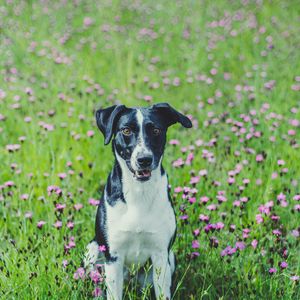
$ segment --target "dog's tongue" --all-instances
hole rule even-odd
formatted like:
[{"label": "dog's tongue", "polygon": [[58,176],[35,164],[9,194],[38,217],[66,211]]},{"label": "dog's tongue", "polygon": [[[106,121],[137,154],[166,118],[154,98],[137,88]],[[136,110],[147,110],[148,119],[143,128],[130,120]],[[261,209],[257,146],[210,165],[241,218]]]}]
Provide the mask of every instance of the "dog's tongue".
[{"label": "dog's tongue", "polygon": [[143,169],[142,174],[144,177],[149,177],[151,174],[152,173],[148,170],[144,170]]},{"label": "dog's tongue", "polygon": [[150,177],[151,175],[151,171],[149,170],[141,170],[137,172],[138,177]]}]

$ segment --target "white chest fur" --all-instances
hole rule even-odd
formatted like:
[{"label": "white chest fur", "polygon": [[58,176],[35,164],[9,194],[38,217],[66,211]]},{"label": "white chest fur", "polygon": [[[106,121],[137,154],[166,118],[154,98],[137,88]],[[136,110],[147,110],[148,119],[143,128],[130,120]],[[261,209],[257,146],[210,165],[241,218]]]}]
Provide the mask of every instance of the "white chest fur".
[{"label": "white chest fur", "polygon": [[129,265],[133,263],[143,265],[150,257],[153,253],[166,250],[175,230],[176,225],[174,212],[168,198],[167,183],[167,179],[166,175],[161,176],[160,169],[153,171],[150,181],[144,182],[137,182],[130,173],[125,173],[123,177],[123,191],[125,203],[119,200],[115,206],[106,205],[107,219],[107,236],[111,256],[123,257],[125,264]]}]

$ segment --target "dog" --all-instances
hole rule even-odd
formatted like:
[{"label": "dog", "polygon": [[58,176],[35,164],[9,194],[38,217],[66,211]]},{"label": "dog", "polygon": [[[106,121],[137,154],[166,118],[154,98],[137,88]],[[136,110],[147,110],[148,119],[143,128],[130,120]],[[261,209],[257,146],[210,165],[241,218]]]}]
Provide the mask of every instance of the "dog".
[{"label": "dog", "polygon": [[99,258],[99,246],[104,254],[104,269],[106,280],[107,299],[121,300],[123,291],[124,270],[133,265],[142,266],[151,259],[152,269],[151,284],[153,284],[156,299],[171,299],[172,276],[175,268],[175,256],[171,249],[176,233],[176,222],[174,210],[169,196],[167,175],[162,165],[162,161],[166,140],[167,127],[179,122],[184,128],[191,128],[192,124],[189,118],[177,111],[167,103],[159,103],[146,108],[128,108],[123,105],[116,105],[96,111],[96,119],[97,125],[104,136],[104,144],[108,145],[112,139],[112,148],[115,158],[115,162],[112,170],[108,177],[97,211],[95,226],[95,237],[88,245],[84,260],[84,267],[91,270]]}]

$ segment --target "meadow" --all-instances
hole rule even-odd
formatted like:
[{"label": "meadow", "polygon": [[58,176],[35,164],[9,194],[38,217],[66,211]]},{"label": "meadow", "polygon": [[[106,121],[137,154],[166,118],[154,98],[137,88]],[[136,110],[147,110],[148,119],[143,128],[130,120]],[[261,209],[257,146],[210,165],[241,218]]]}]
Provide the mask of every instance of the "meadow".
[{"label": "meadow", "polygon": [[[300,36],[299,23],[300,7],[298,1],[220,1],[128,1],[105,0],[101,1],[7,1],[0,2],[0,299],[91,299],[103,296],[103,275],[97,272],[86,276],[80,266],[85,247],[94,236],[94,220],[100,195],[114,160],[110,146],[104,146],[103,138],[95,124],[94,109],[120,103],[130,106],[145,106],[160,102],[167,102],[190,117],[194,128],[187,130],[177,125],[170,128],[163,164],[169,175],[171,194],[177,218],[177,234],[174,249],[177,259],[174,299],[300,299],[300,140]],[[138,293],[135,281],[125,286],[124,299],[150,299],[149,290]]]}]

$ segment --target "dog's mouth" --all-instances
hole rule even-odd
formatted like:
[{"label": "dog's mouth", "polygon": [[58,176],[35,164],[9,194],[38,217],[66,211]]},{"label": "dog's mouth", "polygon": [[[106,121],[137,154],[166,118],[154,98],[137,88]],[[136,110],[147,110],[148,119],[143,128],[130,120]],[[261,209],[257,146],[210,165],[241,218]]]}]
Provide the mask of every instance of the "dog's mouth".
[{"label": "dog's mouth", "polygon": [[143,170],[138,170],[134,171],[134,175],[136,179],[142,181],[146,181],[150,179],[151,175],[151,170],[149,169],[145,169]]}]

